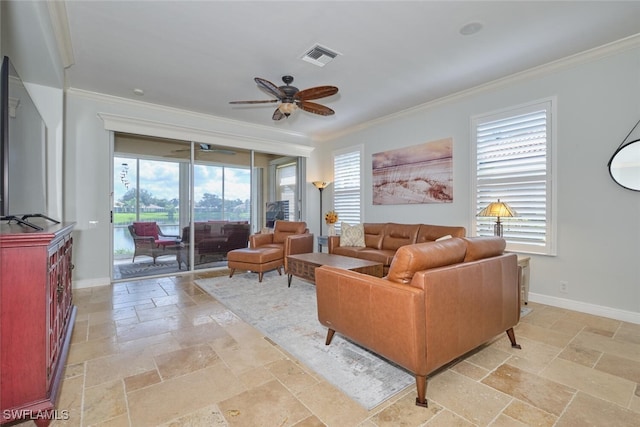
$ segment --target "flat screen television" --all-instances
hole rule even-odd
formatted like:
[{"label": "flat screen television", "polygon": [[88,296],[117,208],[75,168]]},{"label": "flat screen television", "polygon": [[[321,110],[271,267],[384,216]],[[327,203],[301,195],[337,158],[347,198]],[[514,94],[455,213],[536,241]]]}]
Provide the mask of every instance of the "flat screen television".
[{"label": "flat screen television", "polygon": [[37,216],[46,217],[47,203],[46,178],[46,125],[32,99],[10,60],[5,56],[2,61],[0,83],[0,169],[0,216],[4,220],[13,220],[28,225],[26,218]]}]

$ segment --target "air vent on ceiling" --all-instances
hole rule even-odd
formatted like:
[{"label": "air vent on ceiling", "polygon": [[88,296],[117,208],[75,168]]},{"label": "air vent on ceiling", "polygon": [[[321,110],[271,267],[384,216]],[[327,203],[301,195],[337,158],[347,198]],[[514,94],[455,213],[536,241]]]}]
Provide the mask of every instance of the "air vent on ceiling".
[{"label": "air vent on ceiling", "polygon": [[318,66],[322,67],[331,61],[340,54],[320,45],[315,45],[305,53],[302,57],[303,60]]}]

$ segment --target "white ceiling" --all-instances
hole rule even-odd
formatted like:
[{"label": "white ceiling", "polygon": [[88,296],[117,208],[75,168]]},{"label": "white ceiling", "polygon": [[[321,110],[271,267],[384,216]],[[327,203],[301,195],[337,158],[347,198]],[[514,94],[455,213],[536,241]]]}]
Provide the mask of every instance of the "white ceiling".
[{"label": "white ceiling", "polygon": [[[640,32],[640,1],[525,1],[503,2],[479,1],[366,1],[67,1],[66,5],[74,59],[66,74],[68,87],[140,100],[304,134],[318,138],[512,74],[633,35]],[[301,89],[321,85],[336,85],[340,90],[337,95],[315,101],[336,110],[336,115],[324,117],[299,110],[286,120],[274,122],[271,117],[276,104],[230,105],[228,101],[271,99],[252,80],[259,76],[280,86],[285,73],[295,76],[294,85]],[[317,42],[342,54],[323,68],[301,61],[300,56]],[[470,22],[482,23],[482,31],[465,37],[458,30]],[[134,95],[134,88],[144,89],[144,96]]]}]

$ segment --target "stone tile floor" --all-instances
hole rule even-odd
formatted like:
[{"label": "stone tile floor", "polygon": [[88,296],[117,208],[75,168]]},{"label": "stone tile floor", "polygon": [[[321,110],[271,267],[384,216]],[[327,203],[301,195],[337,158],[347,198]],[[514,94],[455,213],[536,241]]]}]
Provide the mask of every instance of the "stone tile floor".
[{"label": "stone tile floor", "polygon": [[193,280],[227,273],[225,271],[142,280],[73,291],[78,313],[58,408],[68,414],[68,419],[53,421],[54,426],[365,426],[640,426],[640,325],[532,303],[533,312],[522,319],[515,334],[523,350],[511,349],[506,334],[429,378],[427,393],[429,409],[414,406],[415,388],[410,387],[369,412],[297,361],[194,284]]}]

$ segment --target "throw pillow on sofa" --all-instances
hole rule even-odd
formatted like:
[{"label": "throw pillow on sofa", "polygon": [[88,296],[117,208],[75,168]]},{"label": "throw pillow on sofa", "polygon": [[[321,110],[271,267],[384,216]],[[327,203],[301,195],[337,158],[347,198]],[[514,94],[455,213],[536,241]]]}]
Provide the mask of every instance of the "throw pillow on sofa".
[{"label": "throw pillow on sofa", "polygon": [[362,224],[352,225],[342,222],[341,227],[340,246],[365,247],[365,240],[364,225]]}]

